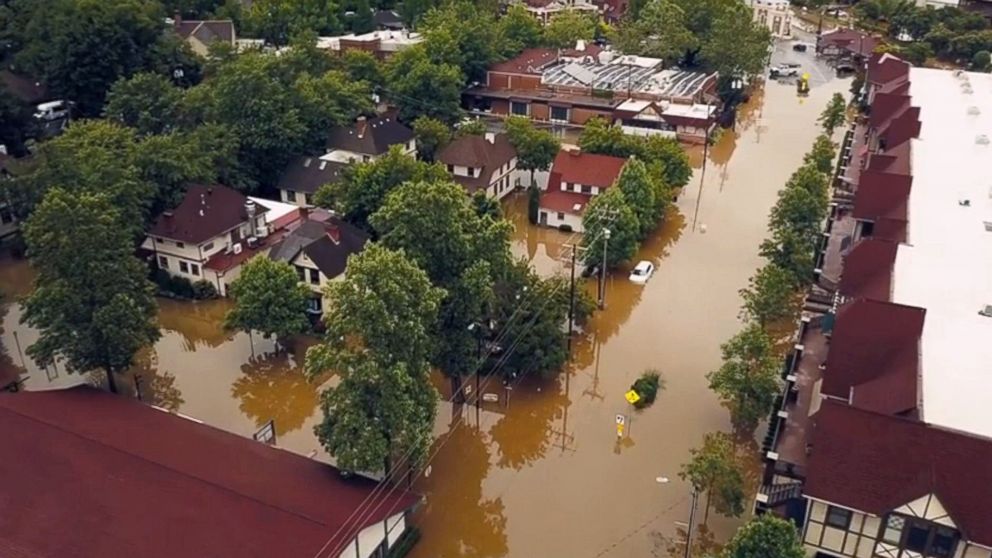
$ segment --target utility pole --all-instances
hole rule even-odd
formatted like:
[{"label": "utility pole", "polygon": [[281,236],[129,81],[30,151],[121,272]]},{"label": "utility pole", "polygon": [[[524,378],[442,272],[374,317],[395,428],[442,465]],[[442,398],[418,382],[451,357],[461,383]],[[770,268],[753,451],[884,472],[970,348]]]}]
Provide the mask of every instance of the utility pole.
[{"label": "utility pole", "polygon": [[695,486],[692,487],[692,497],[687,534],[684,558],[690,558],[692,539],[694,527],[694,522],[699,493]]},{"label": "utility pole", "polygon": [[575,284],[575,272],[578,246],[573,244],[569,245],[571,253],[570,274],[570,294],[568,316],[568,326],[567,347],[568,359],[572,360],[572,339],[574,327]]},{"label": "utility pole", "polygon": [[611,234],[610,229],[604,227],[603,232],[603,253],[602,264],[600,272],[599,306],[601,310],[605,308],[606,274],[607,262],[608,239],[609,241]]}]

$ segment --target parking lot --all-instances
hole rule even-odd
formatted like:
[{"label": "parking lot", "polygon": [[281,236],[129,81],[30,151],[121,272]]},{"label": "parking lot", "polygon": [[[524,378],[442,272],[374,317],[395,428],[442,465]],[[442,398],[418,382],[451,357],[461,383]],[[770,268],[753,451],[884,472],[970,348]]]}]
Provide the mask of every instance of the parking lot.
[{"label": "parking lot", "polygon": [[[835,79],[836,75],[834,70],[827,60],[817,57],[815,51],[816,35],[793,28],[794,34],[799,40],[776,40],[770,63],[771,67],[789,63],[800,64],[799,75],[805,72],[810,74],[810,87],[814,88]],[[796,77],[786,77],[769,81],[790,85],[794,85]],[[806,52],[799,52],[792,49],[796,43],[808,44]]]}]

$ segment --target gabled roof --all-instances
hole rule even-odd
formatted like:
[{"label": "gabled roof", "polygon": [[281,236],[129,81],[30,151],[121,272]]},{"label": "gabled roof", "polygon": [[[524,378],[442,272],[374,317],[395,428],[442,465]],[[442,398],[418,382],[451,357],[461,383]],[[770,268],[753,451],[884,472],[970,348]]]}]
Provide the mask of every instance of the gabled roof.
[{"label": "gabled roof", "polygon": [[361,251],[369,240],[369,234],[336,217],[325,216],[315,213],[313,217],[305,221],[296,229],[290,233],[279,243],[272,247],[269,256],[273,260],[291,262],[302,252],[308,257],[327,278],[332,279],[344,272],[348,257]]},{"label": "gabled roof", "polygon": [[890,301],[893,269],[898,248],[898,243],[891,241],[873,238],[865,238],[859,242],[848,254],[844,259],[839,291],[846,297],[853,298],[867,298],[883,301]]},{"label": "gabled roof", "polygon": [[870,35],[852,29],[844,28],[839,28],[825,32],[820,36],[819,43],[819,47],[832,46],[847,51],[852,54],[863,56],[868,56],[872,54],[878,44],[878,40]]},{"label": "gabled roof", "polygon": [[341,177],[346,164],[333,161],[328,161],[312,156],[299,156],[290,161],[280,178],[277,187],[278,189],[313,194],[323,185],[337,182]]},{"label": "gabled roof", "polygon": [[474,135],[459,136],[441,150],[437,157],[438,161],[446,165],[460,166],[481,169],[478,175],[474,177],[460,176],[456,175],[452,177],[456,182],[465,186],[469,193],[488,188],[494,171],[511,161],[518,154],[510,142],[508,134],[502,133],[491,136],[492,142],[484,136]]},{"label": "gabled roof", "polygon": [[910,64],[889,53],[873,53],[868,62],[867,71],[867,78],[869,82],[878,85],[887,84],[895,82],[907,81],[910,73]]},{"label": "gabled roof", "polygon": [[405,26],[399,14],[394,10],[377,10],[374,15],[373,19],[376,26],[387,29],[403,29]]},{"label": "gabled roof", "polygon": [[[5,480],[0,515],[8,519],[0,533],[0,553],[4,556],[56,557],[139,556],[146,558],[171,558],[179,556],[312,558],[372,492],[377,483],[360,477],[346,478],[329,465],[161,411],[130,398],[110,394],[88,387],[39,392],[0,393],[0,434],[5,452],[18,458],[0,460],[0,474]],[[387,502],[361,521],[363,527],[415,506],[419,497],[400,489],[383,494]],[[340,546],[354,538],[357,528],[347,529]]]},{"label": "gabled roof", "polygon": [[883,415],[851,407],[827,400],[813,417],[814,425],[804,493],[811,497],[880,516],[931,493],[938,498],[966,540],[985,546],[992,546],[992,524],[988,512],[988,504],[992,499],[992,468],[986,465],[992,461],[992,440],[967,435],[903,418]]},{"label": "gabled roof", "polygon": [[583,213],[587,204],[592,200],[591,196],[573,192],[569,192],[558,190],[549,190],[541,193],[539,207],[551,211],[579,215]]},{"label": "gabled roof", "polygon": [[181,38],[186,39],[193,37],[205,44],[218,40],[229,43],[233,43],[235,39],[235,28],[232,20],[184,20],[178,19],[175,24],[175,31]]},{"label": "gabled roof", "polygon": [[575,183],[593,186],[603,189],[611,186],[616,181],[627,161],[623,158],[597,154],[585,153],[577,151],[562,150],[557,155],[552,165],[551,171],[560,175],[562,182]]},{"label": "gabled roof", "polygon": [[889,414],[912,412],[917,408],[919,347],[919,341],[923,326],[925,309],[874,300],[862,299],[845,304],[838,311],[832,333],[830,350],[826,361],[822,393],[846,400],[850,398],[853,405]]},{"label": "gabled roof", "polygon": [[[222,185],[206,185],[196,184],[190,186],[182,202],[173,210],[163,212],[149,231],[149,235],[197,244],[203,242],[234,228],[249,220],[246,207],[247,198],[241,193]],[[266,212],[267,208],[256,205],[257,215]]]},{"label": "gabled roof", "polygon": [[336,150],[344,150],[372,156],[376,156],[386,153],[391,145],[404,144],[415,138],[413,130],[397,121],[394,116],[379,116],[371,118],[360,117],[355,123],[349,126],[334,127],[329,133],[326,143],[326,147],[329,151]]},{"label": "gabled roof", "polygon": [[921,129],[921,123],[919,119],[920,111],[919,107],[908,107],[885,122],[878,129],[878,134],[880,145],[889,146],[897,146],[911,139],[918,137]]},{"label": "gabled roof", "polygon": [[544,68],[558,60],[558,52],[556,49],[544,48],[528,48],[512,59],[497,63],[489,67],[488,71],[495,72],[520,74],[541,75]]},{"label": "gabled roof", "polygon": [[882,217],[906,221],[909,196],[913,180],[912,176],[866,169],[861,175],[854,199],[853,216],[858,219],[874,220]]}]

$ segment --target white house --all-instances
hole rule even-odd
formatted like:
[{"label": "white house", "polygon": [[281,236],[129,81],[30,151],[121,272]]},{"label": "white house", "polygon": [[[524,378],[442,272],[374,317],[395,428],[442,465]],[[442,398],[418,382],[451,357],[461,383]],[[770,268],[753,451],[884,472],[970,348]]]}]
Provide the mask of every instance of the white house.
[{"label": "white house", "polygon": [[[142,248],[152,255],[159,269],[194,282],[204,280],[212,283],[221,295],[226,295],[229,284],[239,275],[241,264],[255,254],[268,250],[272,228],[267,221],[268,207],[261,205],[228,187],[220,185],[197,185],[190,186],[182,202],[174,209],[163,212],[148,232]],[[286,218],[294,217],[290,213]]]},{"label": "white house", "polygon": [[771,33],[773,37],[782,38],[790,38],[792,35],[792,15],[791,6],[789,0],[748,0],[753,12],[753,20],[763,27],[767,27]]},{"label": "white house", "polygon": [[517,186],[521,178],[521,174],[529,174],[517,170],[517,154],[510,142],[507,134],[487,133],[483,136],[477,135],[468,135],[457,138],[442,149],[436,158],[440,163],[444,164],[455,181],[463,186],[471,194],[483,190],[488,196],[498,200],[503,198]]},{"label": "white house", "polygon": [[547,189],[541,194],[538,221],[541,225],[579,232],[583,230],[582,219],[586,206],[591,199],[613,185],[622,172],[627,160],[622,158],[576,151],[562,150],[556,157],[552,166]]},{"label": "white house", "polygon": [[370,161],[383,155],[394,145],[399,145],[406,154],[413,155],[417,149],[413,130],[397,121],[393,115],[384,115],[371,118],[359,117],[353,125],[332,128],[326,142],[326,154],[320,159],[332,162],[343,163],[354,161]]},{"label": "white house", "polygon": [[280,191],[280,198],[283,202],[302,207],[313,207],[313,196],[320,187],[328,184],[337,182],[341,177],[341,173],[346,164],[327,160],[313,156],[300,156],[292,160],[287,166],[280,178],[276,188]]},{"label": "white house", "polygon": [[323,310],[323,289],[329,282],[343,279],[348,257],[361,251],[369,240],[369,235],[360,229],[323,210],[317,210],[310,213],[307,219],[272,247],[268,255],[273,260],[287,262],[295,268],[299,276],[300,282],[306,285],[313,291],[315,296],[311,300],[310,311],[319,315]]}]

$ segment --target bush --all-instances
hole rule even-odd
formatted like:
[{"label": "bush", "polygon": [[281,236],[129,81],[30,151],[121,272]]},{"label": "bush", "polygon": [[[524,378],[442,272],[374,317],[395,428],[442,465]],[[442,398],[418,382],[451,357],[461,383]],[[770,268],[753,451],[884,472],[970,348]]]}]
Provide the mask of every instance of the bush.
[{"label": "bush", "polygon": [[660,373],[655,370],[647,370],[632,384],[631,390],[637,392],[640,398],[634,405],[635,408],[642,409],[652,404],[655,400],[658,392],[661,387],[661,382]]},{"label": "bush", "polygon": [[537,224],[539,216],[540,196],[540,190],[535,186],[531,186],[528,190],[528,218],[531,224]]},{"label": "bush", "polygon": [[153,272],[152,277],[152,281],[158,286],[160,295],[175,298],[194,299],[194,288],[192,283],[185,278],[172,276],[167,271],[157,268]]},{"label": "bush", "polygon": [[986,50],[981,50],[983,51],[976,52],[972,60],[972,66],[975,71],[986,72],[989,70],[992,65],[992,54]]},{"label": "bush", "polygon": [[191,284],[193,298],[197,300],[204,300],[217,298],[218,293],[214,285],[208,281],[201,279]]},{"label": "bush", "polygon": [[571,225],[565,224],[560,224],[558,227],[559,230],[566,233],[570,233],[573,232],[573,228]]}]

